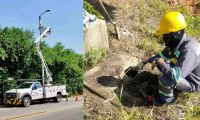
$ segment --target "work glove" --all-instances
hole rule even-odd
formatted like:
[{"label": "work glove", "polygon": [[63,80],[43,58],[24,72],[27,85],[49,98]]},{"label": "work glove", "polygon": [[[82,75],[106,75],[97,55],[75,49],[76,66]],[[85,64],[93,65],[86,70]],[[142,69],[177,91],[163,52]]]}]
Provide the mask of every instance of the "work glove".
[{"label": "work glove", "polygon": [[166,47],[162,50],[162,51],[155,55],[151,57],[147,60],[147,62],[152,63],[154,63],[158,58],[162,58],[166,61],[170,60],[171,56],[171,53],[170,48]]}]

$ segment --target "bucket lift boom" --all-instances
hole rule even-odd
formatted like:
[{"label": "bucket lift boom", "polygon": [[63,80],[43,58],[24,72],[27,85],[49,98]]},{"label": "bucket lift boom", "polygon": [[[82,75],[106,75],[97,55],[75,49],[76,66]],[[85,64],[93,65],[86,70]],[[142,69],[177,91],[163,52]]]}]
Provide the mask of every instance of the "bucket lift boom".
[{"label": "bucket lift boom", "polygon": [[37,51],[38,54],[41,60],[43,69],[42,70],[44,74],[44,76],[42,76],[43,85],[44,85],[45,77],[46,75],[46,80],[47,86],[51,86],[52,78],[50,71],[48,67],[45,59],[40,48],[40,43],[42,38],[45,37],[49,32],[50,34],[51,28],[50,26],[46,28],[36,40],[35,43]]}]

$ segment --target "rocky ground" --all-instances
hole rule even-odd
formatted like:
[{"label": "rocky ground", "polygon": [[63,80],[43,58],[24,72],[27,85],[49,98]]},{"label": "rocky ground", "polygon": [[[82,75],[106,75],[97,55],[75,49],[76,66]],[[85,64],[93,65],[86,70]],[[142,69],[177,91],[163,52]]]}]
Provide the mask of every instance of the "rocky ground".
[{"label": "rocky ground", "polygon": [[[193,105],[200,105],[198,100],[199,96],[193,95],[189,97],[183,93],[179,99],[178,103],[174,105],[157,107],[153,106],[147,106],[144,104],[144,100],[141,94],[136,91],[131,84],[127,84],[121,80],[130,80],[130,79],[125,77],[123,72],[127,67],[132,65],[136,65],[141,59],[151,55],[154,50],[151,49],[162,49],[162,44],[151,44],[155,38],[154,38],[153,34],[158,27],[159,20],[161,15],[163,11],[168,10],[170,5],[168,6],[163,6],[169,2],[174,2],[172,1],[166,0],[164,5],[163,1],[157,0],[112,0],[103,0],[104,4],[111,14],[112,17],[116,22],[120,29],[121,39],[117,41],[113,27],[108,20],[107,22],[109,37],[109,41],[110,49],[106,57],[102,59],[96,66],[85,72],[84,77],[84,82],[91,87],[101,95],[106,96],[106,98],[98,95],[86,88],[84,88],[84,119],[89,120],[100,119],[112,119],[116,120],[121,119],[147,119],[166,120],[170,120],[185,119],[188,113],[186,110],[191,109],[185,107]],[[147,65],[142,73],[141,73],[135,78],[142,81],[156,81],[160,73],[157,69],[153,70],[151,69],[151,65]],[[106,16],[101,9],[98,4],[92,0],[88,0],[96,9],[100,11],[103,16]],[[122,86],[123,84],[123,89],[121,98],[120,95]],[[147,38],[148,39],[148,43],[143,44]],[[188,103],[191,100],[193,104]],[[119,102],[122,105],[117,106]],[[108,19],[105,17],[106,21]],[[184,100],[180,99],[184,98]]]}]

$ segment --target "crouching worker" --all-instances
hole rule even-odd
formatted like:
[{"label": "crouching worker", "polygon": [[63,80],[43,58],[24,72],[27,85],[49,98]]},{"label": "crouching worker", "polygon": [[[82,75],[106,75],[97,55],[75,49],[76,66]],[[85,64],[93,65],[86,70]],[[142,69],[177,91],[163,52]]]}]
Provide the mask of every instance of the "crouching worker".
[{"label": "crouching worker", "polygon": [[185,31],[186,25],[183,15],[177,12],[170,12],[165,14],[162,18],[160,22],[160,28],[158,32],[156,34],[160,36],[162,36],[162,40],[164,41],[166,47],[163,51],[152,57],[151,57],[147,60],[145,60],[138,64],[137,67],[140,70],[142,70],[145,64],[155,62],[158,68],[162,73],[162,75],[159,79],[158,91],[159,95],[154,99],[154,104],[157,105],[167,104],[174,103],[176,100],[174,93],[174,89],[180,90],[186,92],[191,92],[200,91],[200,45],[198,41],[191,37],[187,36]]}]

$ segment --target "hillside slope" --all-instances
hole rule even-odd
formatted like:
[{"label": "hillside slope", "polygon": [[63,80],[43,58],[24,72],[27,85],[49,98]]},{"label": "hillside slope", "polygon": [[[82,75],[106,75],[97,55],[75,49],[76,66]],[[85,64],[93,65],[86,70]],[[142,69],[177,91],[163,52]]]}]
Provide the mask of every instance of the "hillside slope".
[{"label": "hillside slope", "polygon": [[[119,102],[119,98],[115,96],[120,90],[121,86],[120,85],[123,74],[125,68],[131,65],[136,65],[140,60],[142,58],[149,56],[154,53],[158,51],[163,47],[162,43],[158,39],[153,36],[158,26],[161,15],[166,12],[173,10],[177,10],[184,14],[191,25],[188,25],[188,32],[192,35],[194,35],[199,38],[199,34],[195,31],[199,31],[200,26],[193,27],[193,22],[200,23],[198,18],[199,14],[198,4],[190,3],[184,1],[180,2],[180,0],[163,0],[165,1],[157,0],[114,0],[104,0],[104,4],[108,10],[112,17],[116,22],[120,29],[121,39],[117,40],[114,34],[114,29],[108,20],[107,22],[109,37],[109,41],[110,49],[106,57],[101,59],[97,65],[93,68],[85,72],[84,81],[92,86],[96,90],[100,93],[107,97],[111,101]],[[126,119],[154,119],[159,120],[168,119],[172,120],[183,119],[199,118],[200,106],[200,100],[199,102],[200,95],[197,93],[188,94],[184,93],[181,93],[178,99],[178,103],[174,105],[157,107],[153,106],[145,106],[135,103],[135,101],[142,101],[139,95],[128,89],[131,86],[124,86],[124,89],[122,99],[122,107],[117,107],[107,100],[104,99],[91,92],[89,89],[84,88],[84,119],[88,120],[99,119]],[[147,75],[141,79],[146,79],[153,80],[158,78],[156,77],[160,74],[157,69],[153,71],[149,68],[152,66],[148,65],[145,68],[146,73],[143,75]],[[87,0],[104,16],[107,21],[106,16],[98,4],[92,0]],[[129,112],[124,112],[127,108]],[[196,15],[192,18],[191,15]]]}]

